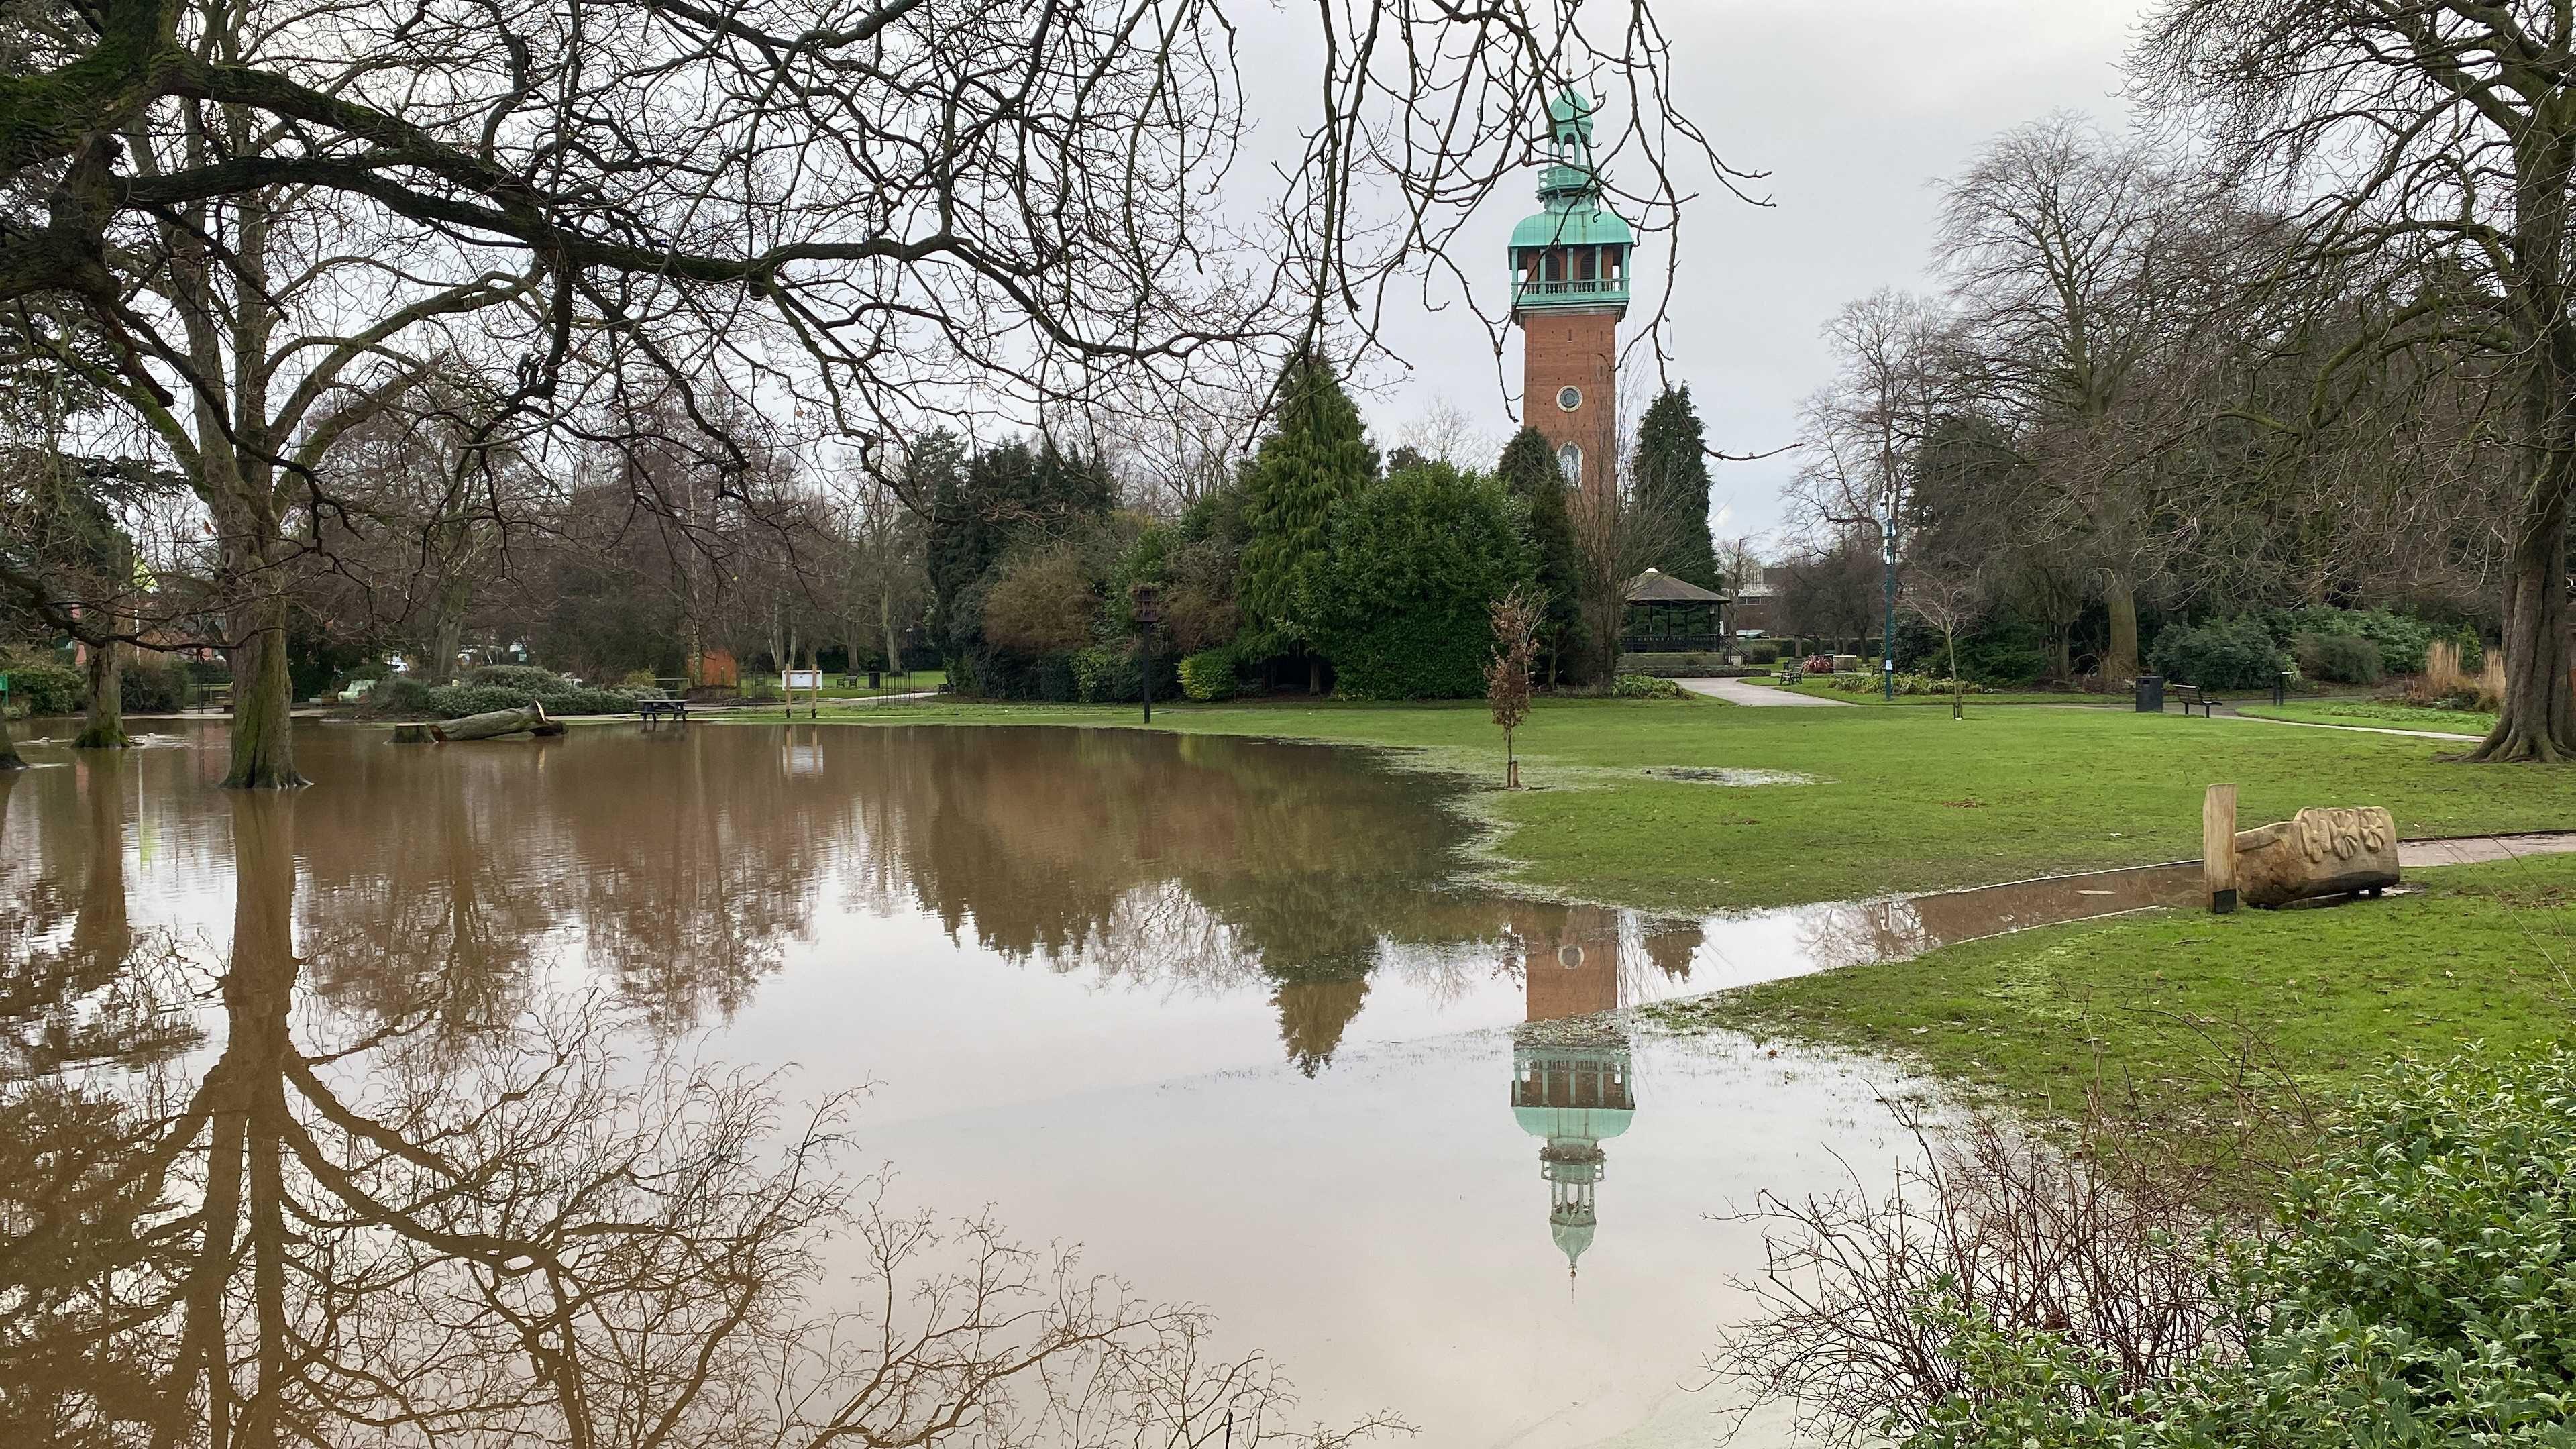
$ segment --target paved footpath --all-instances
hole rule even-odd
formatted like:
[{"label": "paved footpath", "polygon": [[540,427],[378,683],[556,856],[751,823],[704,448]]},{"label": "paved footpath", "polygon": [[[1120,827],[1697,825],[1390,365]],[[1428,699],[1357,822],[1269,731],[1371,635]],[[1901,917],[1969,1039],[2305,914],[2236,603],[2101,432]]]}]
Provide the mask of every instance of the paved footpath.
[{"label": "paved footpath", "polygon": [[1823,698],[1736,678],[1687,678],[1674,681],[1683,689],[1736,704],[1755,707],[1854,707],[1851,702]]}]

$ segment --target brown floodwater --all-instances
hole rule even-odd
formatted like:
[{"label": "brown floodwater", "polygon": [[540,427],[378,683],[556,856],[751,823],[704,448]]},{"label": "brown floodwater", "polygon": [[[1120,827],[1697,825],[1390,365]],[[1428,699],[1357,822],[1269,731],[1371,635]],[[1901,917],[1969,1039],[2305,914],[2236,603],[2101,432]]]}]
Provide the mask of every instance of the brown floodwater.
[{"label": "brown floodwater", "polygon": [[[858,1091],[835,1172],[887,1212],[989,1213],[1027,1243],[1080,1245],[1084,1268],[1211,1311],[1225,1352],[1264,1351],[1298,1383],[1300,1423],[1391,1410],[1440,1446],[1706,1443],[1730,1405],[1697,1371],[1762,1256],[1748,1229],[1711,1217],[1758,1194],[1827,1191],[1907,1150],[1878,1094],[1900,1074],[1864,1061],[1636,1032],[1617,1008],[1831,966],[1900,958],[1946,940],[2186,898],[2193,876],[2173,869],[1688,921],[1514,898],[1471,883],[1452,785],[1331,747],[1101,730],[750,725],[580,728],[564,738],[402,748],[358,727],[299,725],[298,758],[317,786],[288,796],[225,793],[220,725],[182,724],[119,756],[30,744],[31,770],[0,778],[0,1220],[43,1247],[0,1254],[28,1311],[0,1317],[0,1396],[66,1422],[296,1424],[333,1443],[403,1415],[509,1439],[575,1374],[534,1371],[603,1302],[663,1325],[588,1345],[684,1340],[667,1295],[740,1276],[703,1243],[755,1153],[704,1153],[582,1178],[641,1122],[727,1123],[751,1069],[780,1103],[741,1137],[791,1136],[800,1106]],[[619,1292],[563,1290],[547,1239],[573,1211],[651,1216],[669,1263],[613,1254],[583,1271],[635,1275]],[[874,1236],[859,1231],[814,1258],[819,1309],[867,1301]]]}]

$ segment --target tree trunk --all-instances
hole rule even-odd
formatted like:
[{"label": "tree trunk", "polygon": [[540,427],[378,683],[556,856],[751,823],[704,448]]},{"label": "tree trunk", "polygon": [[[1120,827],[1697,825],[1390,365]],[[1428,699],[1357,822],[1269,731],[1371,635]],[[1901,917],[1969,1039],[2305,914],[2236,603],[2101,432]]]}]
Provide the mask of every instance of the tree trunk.
[{"label": "tree trunk", "polygon": [[879,623],[885,650],[885,668],[888,673],[903,673],[899,641],[892,620],[890,591],[881,588],[878,593]]},{"label": "tree trunk", "polygon": [[1309,672],[1308,691],[1310,695],[1319,695],[1322,691],[1322,676],[1323,662],[1320,657],[1309,654]]},{"label": "tree trunk", "polygon": [[2570,494],[2576,491],[2576,327],[2563,277],[2569,225],[2568,190],[2576,165],[2576,147],[2562,130],[2546,145],[2517,151],[2515,243],[2521,278],[2518,315],[2537,320],[2524,346],[2517,404],[2524,463],[2512,550],[2507,566],[2502,640],[2505,687],[2497,725],[2466,759],[2485,762],[2562,762],[2576,759],[2576,700],[2571,700],[2566,569]]},{"label": "tree trunk", "polygon": [[288,667],[285,599],[269,592],[243,608],[239,642],[232,651],[233,683],[230,771],[222,784],[233,789],[292,788],[309,783],[295,770],[291,733],[292,684]]},{"label": "tree trunk", "polygon": [[433,626],[428,646],[430,657],[423,662],[423,678],[433,686],[452,682],[457,676],[457,660],[461,652],[463,616],[461,610],[448,609],[443,598]]},{"label": "tree trunk", "polygon": [[89,696],[84,727],[73,742],[74,748],[123,748],[132,743],[122,724],[121,680],[122,674],[122,646],[113,640],[88,645],[87,676]]},{"label": "tree trunk", "polygon": [[2506,687],[2496,727],[2466,759],[2485,762],[2560,762],[2576,760],[2576,686],[2571,685],[2567,637],[2568,612],[2564,578],[2569,470],[2576,460],[2559,453],[2541,465],[2562,477],[2534,488],[2549,495],[2533,511],[2540,515],[2527,521],[2511,557],[2507,579],[2502,648]]},{"label": "tree trunk", "polygon": [[13,771],[25,768],[27,764],[16,751],[12,728],[7,717],[4,696],[0,696],[0,771]]},{"label": "tree trunk", "polygon": [[2117,689],[2124,681],[2133,681],[2140,671],[2137,610],[2133,586],[2125,573],[2115,570],[2109,573],[2105,586],[2105,599],[2109,612],[2110,638],[2102,668],[2105,683]]}]

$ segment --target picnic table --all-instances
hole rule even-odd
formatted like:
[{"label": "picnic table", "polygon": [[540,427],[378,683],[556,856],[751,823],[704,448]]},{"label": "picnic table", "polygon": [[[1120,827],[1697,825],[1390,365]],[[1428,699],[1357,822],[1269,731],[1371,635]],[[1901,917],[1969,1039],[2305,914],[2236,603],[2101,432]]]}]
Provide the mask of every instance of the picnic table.
[{"label": "picnic table", "polygon": [[688,703],[683,697],[666,692],[639,695],[635,701],[636,711],[642,719],[649,722],[665,716],[686,723]]}]

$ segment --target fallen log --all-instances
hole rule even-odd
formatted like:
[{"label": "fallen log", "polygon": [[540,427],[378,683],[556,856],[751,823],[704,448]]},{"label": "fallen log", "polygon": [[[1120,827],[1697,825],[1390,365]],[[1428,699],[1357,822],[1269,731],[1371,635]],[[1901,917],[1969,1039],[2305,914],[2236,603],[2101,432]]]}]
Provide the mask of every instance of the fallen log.
[{"label": "fallen log", "polygon": [[2266,825],[2234,834],[2239,899],[2252,906],[2275,907],[2303,898],[2366,892],[2374,894],[2399,882],[2397,839],[2391,813],[2382,807],[2324,809],[2311,807],[2299,810],[2291,821]]},{"label": "fallen log", "polygon": [[441,743],[492,738],[519,733],[547,735],[562,733],[563,727],[546,716],[542,705],[533,702],[523,707],[471,715],[429,726],[432,737]]}]

